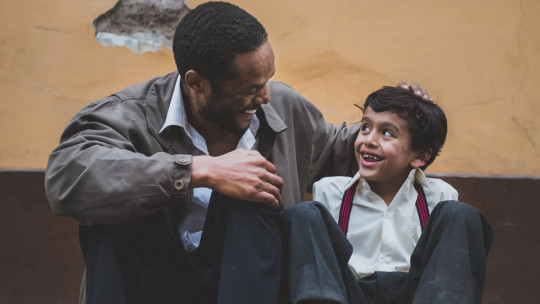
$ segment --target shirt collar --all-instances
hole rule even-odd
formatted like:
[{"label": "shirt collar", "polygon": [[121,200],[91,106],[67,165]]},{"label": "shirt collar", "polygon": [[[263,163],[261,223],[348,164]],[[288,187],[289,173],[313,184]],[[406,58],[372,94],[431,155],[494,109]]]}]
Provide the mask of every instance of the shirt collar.
[{"label": "shirt collar", "polygon": [[343,193],[352,186],[355,182],[359,180],[361,181],[364,179],[361,179],[359,172],[357,172],[350,181],[346,185],[344,188],[345,189],[341,189]]},{"label": "shirt collar", "polygon": [[[422,186],[429,188],[429,184],[426,177],[424,173],[421,169],[412,169],[409,174],[404,184],[409,183],[411,184],[418,183]],[[342,191],[345,192],[349,188],[357,181],[359,181],[358,187],[370,189],[368,183],[361,177],[359,172],[357,172],[350,181],[346,185]]]},{"label": "shirt collar", "polygon": [[168,127],[174,125],[179,126],[185,129],[188,129],[185,123],[185,119],[186,115],[185,108],[182,97],[180,93],[180,76],[178,76],[175,85],[171,99],[171,103],[170,103],[165,122],[159,132],[160,134]]},{"label": "shirt collar", "polygon": [[[181,127],[197,148],[208,155],[208,151],[205,140],[187,120],[185,108],[181,92],[180,83],[181,78],[179,74],[177,78],[169,107],[165,121],[159,132],[160,134],[170,126],[177,126]],[[253,149],[256,142],[255,135],[260,127],[260,122],[256,115],[251,119],[249,127],[239,141],[237,148],[246,149]]]}]

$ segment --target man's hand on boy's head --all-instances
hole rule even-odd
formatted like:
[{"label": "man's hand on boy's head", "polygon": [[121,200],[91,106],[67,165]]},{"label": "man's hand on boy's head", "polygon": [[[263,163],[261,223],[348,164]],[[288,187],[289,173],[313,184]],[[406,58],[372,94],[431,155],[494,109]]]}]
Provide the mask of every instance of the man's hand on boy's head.
[{"label": "man's hand on boy's head", "polygon": [[400,81],[396,86],[404,89],[409,90],[415,94],[416,95],[421,97],[426,101],[434,103],[434,100],[428,94],[427,90],[424,88],[420,87],[420,85],[415,83],[413,83],[409,85],[404,81]]}]

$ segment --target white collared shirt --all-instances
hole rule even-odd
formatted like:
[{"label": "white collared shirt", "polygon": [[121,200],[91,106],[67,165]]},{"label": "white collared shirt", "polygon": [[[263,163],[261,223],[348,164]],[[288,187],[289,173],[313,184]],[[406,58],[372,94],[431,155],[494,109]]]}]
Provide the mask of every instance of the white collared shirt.
[{"label": "white collared shirt", "polygon": [[413,169],[389,205],[379,196],[371,190],[368,183],[357,173],[353,178],[347,177],[330,177],[321,179],[313,185],[313,200],[323,203],[337,222],[344,193],[354,182],[359,181],[353,200],[353,205],[349,222],[347,237],[353,246],[353,253],[349,261],[350,268],[361,278],[378,271],[395,271],[408,272],[410,267],[410,258],[421,234],[420,220],[415,206],[418,195],[414,187],[415,181],[423,186],[430,213],[440,201],[449,200],[457,200],[458,194],[454,188],[442,180],[426,177],[420,169]]},{"label": "white collared shirt", "polygon": [[[188,210],[177,227],[184,247],[188,251],[194,251],[199,245],[206,214],[212,191],[210,188],[193,188],[193,193],[192,204],[188,204]],[[160,135],[168,126],[180,126],[184,131],[185,140],[192,142],[196,150],[191,151],[192,155],[209,155],[205,139],[187,120],[184,103],[182,97],[180,86],[180,76],[178,76],[173,93],[171,101],[164,124],[160,131]],[[251,119],[249,127],[245,132],[237,145],[237,149],[244,149],[249,150],[256,149],[257,142],[255,137],[260,125],[259,119],[255,116]]]}]

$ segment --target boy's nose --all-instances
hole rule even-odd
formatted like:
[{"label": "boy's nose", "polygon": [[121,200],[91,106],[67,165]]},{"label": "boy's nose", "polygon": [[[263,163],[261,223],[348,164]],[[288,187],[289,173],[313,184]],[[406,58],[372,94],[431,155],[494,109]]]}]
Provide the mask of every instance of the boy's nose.
[{"label": "boy's nose", "polygon": [[376,132],[370,132],[369,134],[365,136],[364,140],[364,144],[370,147],[377,146],[377,137]]}]

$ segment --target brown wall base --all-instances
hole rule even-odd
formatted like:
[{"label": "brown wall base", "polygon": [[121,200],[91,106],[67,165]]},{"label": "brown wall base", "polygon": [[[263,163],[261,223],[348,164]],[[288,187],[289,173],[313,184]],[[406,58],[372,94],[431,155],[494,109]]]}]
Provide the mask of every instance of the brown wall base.
[{"label": "brown wall base", "polygon": [[445,180],[456,188],[459,192],[459,199],[474,206],[481,211],[490,223],[494,231],[495,237],[488,259],[486,284],[483,303],[537,303],[540,298],[540,261],[537,256],[540,251],[539,235],[540,231],[540,177],[512,177],[462,176],[438,175],[437,177]]},{"label": "brown wall base", "polygon": [[[2,208],[0,212],[0,272],[3,277],[0,284],[0,298],[3,303],[77,303],[79,287],[84,265],[78,243],[76,223],[72,220],[55,216],[51,212],[44,193],[43,181],[44,175],[43,171],[0,171],[0,200]],[[540,244],[537,240],[540,229],[540,178],[532,177],[504,177],[436,175],[454,186],[460,192],[460,200],[474,206],[484,214],[494,229],[495,239],[488,260],[488,271],[483,303],[535,303],[540,296],[538,285],[540,281],[540,261],[536,256],[540,251]]]},{"label": "brown wall base", "polygon": [[2,277],[0,285],[0,303],[68,303],[72,304],[78,302],[79,289],[84,266],[78,242],[78,231],[77,224],[72,220],[55,216],[51,212],[44,191],[44,171],[0,171],[0,200],[1,204],[0,215],[0,273]]}]

